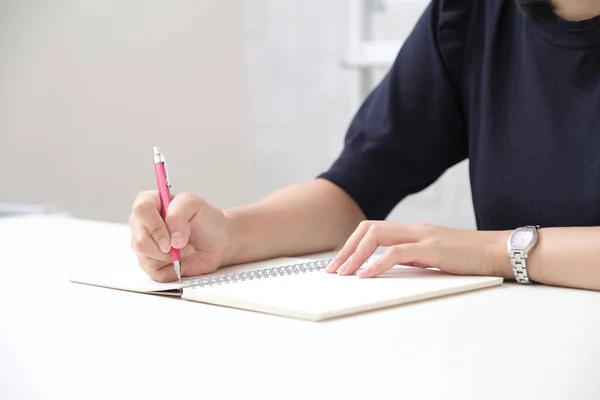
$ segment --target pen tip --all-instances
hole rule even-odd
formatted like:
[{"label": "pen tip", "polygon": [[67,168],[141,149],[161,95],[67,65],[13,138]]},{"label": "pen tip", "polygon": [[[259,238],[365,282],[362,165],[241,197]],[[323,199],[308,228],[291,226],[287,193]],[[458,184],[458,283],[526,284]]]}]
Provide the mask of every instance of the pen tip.
[{"label": "pen tip", "polygon": [[175,272],[180,283],[181,281],[181,262],[179,261],[175,261],[174,264]]}]

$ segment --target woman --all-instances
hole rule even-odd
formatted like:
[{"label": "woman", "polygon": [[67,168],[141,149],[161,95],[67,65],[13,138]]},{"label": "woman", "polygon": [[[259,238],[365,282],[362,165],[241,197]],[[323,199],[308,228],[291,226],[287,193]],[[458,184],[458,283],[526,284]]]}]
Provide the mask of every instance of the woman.
[{"label": "woman", "polygon": [[[452,274],[499,276],[521,282],[600,290],[600,2],[595,0],[526,1],[522,0],[433,0],[400,51],[391,70],[359,109],[348,129],[343,152],[330,168],[316,179],[283,188],[257,203],[222,211],[191,194],[175,195],[164,223],[159,214],[160,206],[157,192],[142,192],[135,200],[131,217],[132,242],[142,268],[158,282],[176,279],[168,253],[171,246],[182,249],[184,276],[210,273],[222,266],[284,255],[295,255],[324,251],[344,245],[327,271],[345,275],[354,274],[378,246],[390,247],[377,262],[357,274],[361,277],[375,277],[396,264],[435,267]],[[468,157],[472,192],[478,231],[462,230],[419,224],[404,224],[383,221],[396,204],[409,195],[427,187],[450,167]]]}]

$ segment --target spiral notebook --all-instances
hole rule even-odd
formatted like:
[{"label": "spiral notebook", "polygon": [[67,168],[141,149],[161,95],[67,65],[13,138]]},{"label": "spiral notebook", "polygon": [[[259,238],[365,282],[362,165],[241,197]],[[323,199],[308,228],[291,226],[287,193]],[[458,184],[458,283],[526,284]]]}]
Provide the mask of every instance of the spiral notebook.
[{"label": "spiral notebook", "polygon": [[[355,275],[341,276],[324,271],[329,259],[316,260],[292,258],[280,258],[224,268],[211,275],[185,279],[182,283],[156,283],[139,270],[130,270],[130,274],[100,274],[71,278],[72,282],[143,293],[179,296],[184,300],[312,321],[320,321],[428,299],[492,287],[502,284],[503,279],[498,277],[449,275],[434,269],[425,269],[398,265],[376,278],[359,278]],[[374,261],[373,257],[363,267]]]}]

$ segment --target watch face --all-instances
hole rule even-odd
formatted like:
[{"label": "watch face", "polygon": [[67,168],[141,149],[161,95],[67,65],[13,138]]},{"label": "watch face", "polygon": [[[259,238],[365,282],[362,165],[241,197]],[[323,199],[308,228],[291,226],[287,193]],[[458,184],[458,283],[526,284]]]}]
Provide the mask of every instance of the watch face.
[{"label": "watch face", "polygon": [[526,249],[532,243],[534,236],[533,232],[529,229],[525,230],[518,229],[514,234],[510,242],[512,248],[517,249],[521,249],[519,250]]}]

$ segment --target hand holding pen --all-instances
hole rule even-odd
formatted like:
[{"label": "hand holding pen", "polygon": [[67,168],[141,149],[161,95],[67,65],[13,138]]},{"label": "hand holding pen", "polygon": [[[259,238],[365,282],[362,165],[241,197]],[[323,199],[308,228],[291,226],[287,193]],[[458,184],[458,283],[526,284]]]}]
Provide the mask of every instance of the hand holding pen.
[{"label": "hand holding pen", "polygon": [[232,246],[236,242],[227,226],[223,211],[214,207],[204,200],[188,192],[184,192],[170,195],[171,178],[164,155],[160,149],[154,148],[154,160],[158,189],[142,191],[136,197],[133,203],[129,223],[131,230],[131,244],[137,256],[140,267],[153,279],[160,282],[171,282],[180,279],[178,272],[183,276],[197,276],[211,273],[230,261],[233,251]]}]

